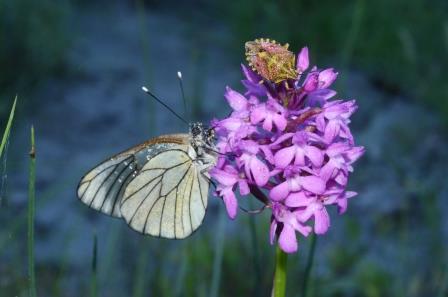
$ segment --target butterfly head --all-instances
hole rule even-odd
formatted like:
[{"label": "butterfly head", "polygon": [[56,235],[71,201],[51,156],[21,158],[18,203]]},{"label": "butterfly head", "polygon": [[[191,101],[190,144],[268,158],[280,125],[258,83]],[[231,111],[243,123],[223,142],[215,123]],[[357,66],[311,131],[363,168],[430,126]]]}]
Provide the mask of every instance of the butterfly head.
[{"label": "butterfly head", "polygon": [[190,132],[192,145],[195,149],[197,151],[203,149],[213,149],[214,147],[215,138],[215,134],[213,129],[208,127],[204,127],[202,123],[198,122],[195,122],[190,124]]}]

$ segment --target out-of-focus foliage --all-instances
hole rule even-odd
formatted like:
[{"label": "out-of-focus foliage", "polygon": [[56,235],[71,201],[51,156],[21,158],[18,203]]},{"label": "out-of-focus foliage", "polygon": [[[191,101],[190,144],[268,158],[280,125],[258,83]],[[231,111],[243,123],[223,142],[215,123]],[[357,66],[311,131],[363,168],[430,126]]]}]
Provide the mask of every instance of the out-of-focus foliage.
[{"label": "out-of-focus foliage", "polygon": [[[184,72],[186,97],[205,121],[227,114],[229,110],[221,107],[226,84],[236,88],[241,77],[238,63],[244,61],[243,42],[259,37],[273,38],[283,43],[289,42],[294,50],[305,45],[310,46],[310,58],[322,67],[335,67],[340,73],[338,91],[342,98],[356,98],[360,104],[352,124],[358,140],[367,150],[353,176],[350,187],[359,193],[343,218],[332,212],[332,231],[318,239],[315,260],[310,279],[309,296],[438,296],[446,296],[448,288],[448,221],[444,211],[448,202],[446,175],[448,160],[448,142],[441,122],[448,118],[447,87],[443,70],[447,68],[448,26],[447,2],[442,0],[374,1],[249,0],[243,1],[170,0],[102,1],[0,0],[0,115],[0,132],[4,129],[14,94],[26,100],[39,98],[39,111],[21,101],[16,112],[7,163],[1,160],[0,181],[6,184],[0,217],[0,296],[25,296],[27,291],[26,260],[26,173],[29,146],[29,123],[23,119],[23,112],[32,111],[39,151],[36,181],[36,252],[37,290],[39,296],[88,296],[91,276],[92,234],[96,228],[98,236],[98,295],[103,296],[211,296],[213,279],[218,279],[218,296],[269,296],[272,280],[274,249],[268,244],[269,212],[255,218],[241,211],[235,221],[217,222],[226,209],[212,194],[204,226],[186,241],[170,241],[142,236],[127,228],[123,222],[105,217],[81,205],[74,193],[80,176],[105,157],[150,136],[182,131],[180,127],[166,110],[149,105],[139,88],[144,81],[179,112],[183,108],[176,80],[176,70]],[[310,240],[300,237],[299,252],[289,258],[287,296],[299,296]],[[59,76],[66,64],[68,76]],[[242,205],[250,210],[260,206]],[[74,38],[70,25],[77,28]],[[71,75],[80,69],[83,75]],[[26,89],[33,96],[23,96]]]},{"label": "out-of-focus foliage", "polygon": [[66,52],[71,37],[68,30],[69,3],[65,0],[60,1],[44,0],[40,1],[26,0],[2,0],[0,4],[0,119],[4,119],[8,111],[4,106],[5,98],[9,98],[18,92],[22,94],[28,91],[37,83],[51,75],[63,71]]},{"label": "out-of-focus foliage", "polygon": [[442,112],[448,119],[448,86],[444,73],[448,66],[448,1],[402,0],[395,1],[383,0],[372,1],[362,0],[351,1],[271,0],[249,0],[243,1],[224,2],[223,9],[227,8],[229,23],[232,27],[236,42],[232,43],[236,46],[254,38],[268,36],[282,42],[289,42],[294,48],[308,45],[316,60],[326,58],[343,66],[348,66],[367,73],[374,84],[393,95],[406,94]]}]

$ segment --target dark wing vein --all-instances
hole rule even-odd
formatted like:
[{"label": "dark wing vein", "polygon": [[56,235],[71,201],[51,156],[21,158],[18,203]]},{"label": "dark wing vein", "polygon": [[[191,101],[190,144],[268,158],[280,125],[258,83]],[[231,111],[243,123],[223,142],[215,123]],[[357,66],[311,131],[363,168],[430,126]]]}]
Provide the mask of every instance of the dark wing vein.
[{"label": "dark wing vein", "polygon": [[[121,161],[104,180],[103,180],[101,184],[97,189],[93,198],[89,205],[90,207],[97,198],[97,196],[100,190],[105,184],[109,179],[123,163]],[[115,184],[120,177],[122,173],[126,170],[127,166],[124,166],[122,170],[116,176],[113,180],[113,181],[110,185],[106,193],[103,198],[103,200],[99,209],[102,209],[103,206],[105,201],[107,200],[108,195],[113,188]]]},{"label": "dark wing vein", "polygon": [[[160,221],[159,226],[159,237],[161,234],[161,229],[162,225],[161,222],[162,222],[165,205],[166,199],[170,194],[172,191],[177,190],[177,189],[189,171],[192,165],[190,165],[185,172],[183,176],[179,180],[179,181],[167,194],[162,196],[161,193],[163,187],[163,183],[160,187],[158,197],[151,206],[150,211],[149,209],[145,222],[144,231],[146,234],[147,224],[148,220],[153,209],[160,199],[164,198],[165,200],[162,209]],[[166,170],[161,174],[163,175],[169,170],[178,166],[179,165],[177,165]],[[149,194],[143,199],[144,200],[148,199]],[[161,182],[163,181],[163,177],[162,176]],[[186,162],[181,163],[185,165]]]},{"label": "dark wing vein", "polygon": [[199,172],[197,172],[197,175],[196,173],[199,189],[199,190],[201,198],[201,202],[204,209],[204,210],[206,209],[203,198],[202,191],[201,183],[199,174],[203,174]]},{"label": "dark wing vein", "polygon": [[129,177],[132,176],[132,172],[130,172],[126,178],[122,183],[120,186],[120,187],[117,192],[114,202],[112,206],[111,213],[113,213],[116,206],[118,200],[119,200],[118,198],[123,189],[124,186],[127,186]]},{"label": "dark wing vein", "polygon": [[190,221],[190,225],[191,231],[193,231],[193,227],[191,213],[191,205],[192,205],[191,201],[192,191],[194,183],[194,179],[191,183],[191,186],[189,196],[188,202],[189,204],[189,213],[188,211]]},{"label": "dark wing vein", "polygon": [[[123,178],[119,188],[118,189],[115,195],[114,201],[111,209],[111,213],[113,213],[117,202],[121,192],[122,192],[124,186],[126,186],[128,182],[129,178],[132,174],[134,172],[130,171],[126,176],[126,177]],[[122,171],[115,179],[114,183],[119,179],[121,175],[127,167],[125,167]],[[110,187],[105,196],[106,198],[109,195],[112,189],[112,187]],[[102,210],[104,206],[106,199],[104,199],[100,209]]]},{"label": "dark wing vein", "polygon": [[[121,164],[134,156],[131,155],[120,162],[116,164],[110,165],[103,169],[93,177],[88,180],[82,182],[78,185],[78,189],[84,184],[88,182],[89,182],[88,186],[86,188],[83,192],[81,196],[78,197],[82,200],[83,200],[84,196],[88,191],[94,182],[94,180],[98,177],[104,172],[112,167],[114,167],[112,171],[108,174],[106,178],[104,178],[98,187],[96,191],[89,204],[89,207],[91,207],[99,191],[110,177]],[[97,166],[101,166],[101,163],[100,165]]]},{"label": "dark wing vein", "polygon": [[186,163],[191,160],[187,160],[187,161],[180,163],[170,167],[160,168],[152,168],[146,169],[141,171],[140,173],[145,173],[143,172],[154,170],[163,170],[167,171],[180,166]]},{"label": "dark wing vein", "polygon": [[[151,206],[151,207],[147,214],[145,221],[144,228],[143,227],[144,233],[146,233],[147,225],[148,220],[150,215],[152,211],[152,210],[159,200],[162,198],[161,193],[163,185],[162,183],[159,189],[159,191],[158,198],[156,199],[155,200]],[[142,200],[146,200],[149,195],[148,193],[148,195]],[[161,184],[163,180],[163,175],[160,182]],[[159,234],[160,236],[160,233]]]},{"label": "dark wing vein", "polygon": [[[124,198],[126,199],[123,199],[122,203],[123,203],[133,196],[139,192],[147,186],[153,181],[158,178],[162,176],[165,173],[160,173],[162,174],[158,175],[147,182],[142,186],[139,188],[134,192],[127,197]],[[147,170],[145,171],[150,171],[148,170]]]},{"label": "dark wing vein", "polygon": [[[131,223],[135,216],[138,211],[144,202],[145,202],[147,198],[157,186],[158,185],[160,184],[162,179],[160,179],[160,181],[156,183],[154,187],[152,187],[147,196],[144,198],[142,200],[136,209],[129,222],[130,223]],[[160,177],[160,176],[153,179],[154,180]]]}]

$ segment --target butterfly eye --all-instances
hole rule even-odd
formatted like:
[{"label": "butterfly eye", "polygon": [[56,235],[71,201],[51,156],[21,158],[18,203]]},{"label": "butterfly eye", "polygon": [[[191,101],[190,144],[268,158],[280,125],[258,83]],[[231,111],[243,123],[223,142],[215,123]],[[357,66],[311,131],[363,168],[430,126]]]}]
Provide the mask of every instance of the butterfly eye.
[{"label": "butterfly eye", "polygon": [[193,123],[191,126],[191,133],[193,137],[196,137],[202,134],[203,130],[201,125],[197,123]]}]

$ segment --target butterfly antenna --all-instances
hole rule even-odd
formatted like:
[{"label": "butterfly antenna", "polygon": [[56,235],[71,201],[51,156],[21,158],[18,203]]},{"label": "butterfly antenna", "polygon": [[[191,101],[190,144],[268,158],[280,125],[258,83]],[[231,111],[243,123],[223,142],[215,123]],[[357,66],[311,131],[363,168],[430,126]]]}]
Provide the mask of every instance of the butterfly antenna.
[{"label": "butterfly antenna", "polygon": [[188,125],[188,122],[182,117],[178,114],[171,108],[156,96],[152,93],[149,91],[147,87],[143,86],[142,89],[142,90],[154,99],[161,104],[166,108],[173,114],[183,122]]},{"label": "butterfly antenna", "polygon": [[182,73],[179,71],[178,70],[177,74],[179,82],[179,84],[183,101],[184,107],[184,114],[189,120],[189,114],[187,110],[187,105],[186,98],[183,85]]}]

